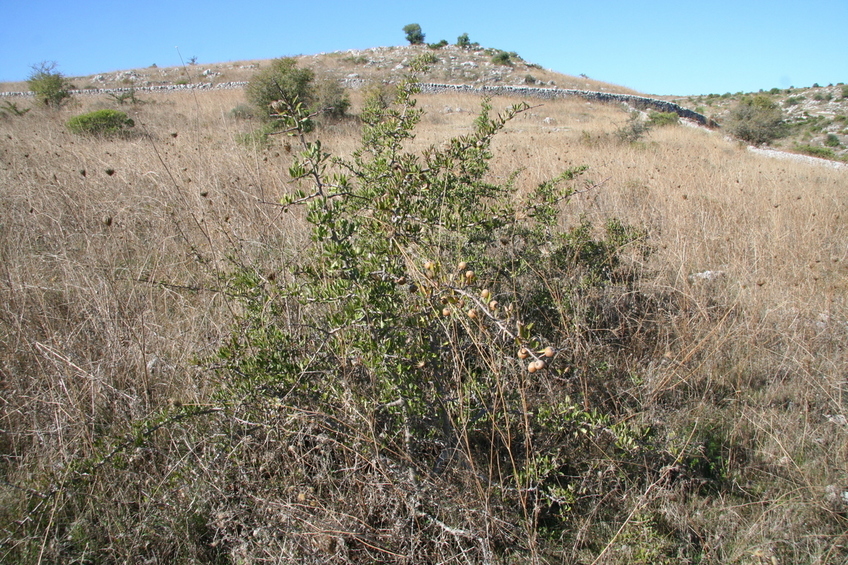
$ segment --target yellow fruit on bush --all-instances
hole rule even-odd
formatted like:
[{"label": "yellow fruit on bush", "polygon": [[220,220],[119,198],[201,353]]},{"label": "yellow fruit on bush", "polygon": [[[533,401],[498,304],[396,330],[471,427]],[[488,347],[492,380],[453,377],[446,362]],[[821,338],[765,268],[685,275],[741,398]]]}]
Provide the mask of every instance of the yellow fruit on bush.
[{"label": "yellow fruit on bush", "polygon": [[474,319],[476,319],[478,317],[478,313],[476,309],[474,308],[473,308],[469,310],[467,314],[469,318]]},{"label": "yellow fruit on bush", "polygon": [[546,364],[545,361],[541,360],[537,360],[532,364],[535,366],[536,370],[542,370],[546,368]]},{"label": "yellow fruit on bush", "polygon": [[442,314],[444,316],[449,316],[451,313],[451,309],[447,307],[445,307],[444,309],[443,307]]},{"label": "yellow fruit on bush", "polygon": [[490,298],[491,294],[491,292],[487,289],[483,289],[481,292],[481,297],[483,300],[487,300]]},{"label": "yellow fruit on bush", "polygon": [[496,300],[493,300],[489,302],[488,306],[490,310],[494,311],[497,309],[498,303]]},{"label": "yellow fruit on bush", "polygon": [[467,271],[466,271],[464,276],[465,276],[466,281],[471,282],[475,278],[475,274],[473,270],[469,270]]},{"label": "yellow fruit on bush", "polygon": [[457,270],[461,272],[467,269],[467,262],[463,261],[459,263],[457,267]]},{"label": "yellow fruit on bush", "polygon": [[535,373],[537,370],[536,366],[534,362],[530,362],[527,367],[527,371],[530,373]]},{"label": "yellow fruit on bush", "polygon": [[553,348],[549,346],[542,351],[542,353],[544,356],[549,358],[554,356],[555,352]]},{"label": "yellow fruit on bush", "polygon": [[528,350],[526,348],[522,347],[519,351],[517,356],[521,359],[526,359],[530,355]]}]

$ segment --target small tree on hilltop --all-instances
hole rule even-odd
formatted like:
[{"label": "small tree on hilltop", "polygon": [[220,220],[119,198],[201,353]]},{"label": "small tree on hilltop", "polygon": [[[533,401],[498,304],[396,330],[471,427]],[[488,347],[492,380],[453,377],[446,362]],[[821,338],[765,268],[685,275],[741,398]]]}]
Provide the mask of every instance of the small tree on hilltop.
[{"label": "small tree on hilltop", "polygon": [[462,35],[458,36],[456,46],[465,48],[471,46],[470,39],[468,33],[463,33]]},{"label": "small tree on hilltop", "polygon": [[32,71],[28,79],[28,87],[43,104],[55,109],[61,107],[64,102],[72,96],[69,91],[70,85],[64,75],[60,72],[56,71],[57,63],[53,62],[43,62],[32,66]]},{"label": "small tree on hilltop", "polygon": [[403,30],[406,34],[406,39],[412,45],[419,45],[424,43],[425,35],[422,31],[421,27],[418,23],[409,24],[404,26]]}]

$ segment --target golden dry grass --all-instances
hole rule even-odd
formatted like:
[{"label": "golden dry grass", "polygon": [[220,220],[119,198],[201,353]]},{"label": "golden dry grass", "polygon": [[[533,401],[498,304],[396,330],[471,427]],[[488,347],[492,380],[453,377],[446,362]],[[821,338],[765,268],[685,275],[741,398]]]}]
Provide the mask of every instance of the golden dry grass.
[{"label": "golden dry grass", "polygon": [[[737,485],[750,502],[663,498],[666,520],[716,537],[700,541],[730,563],[833,563],[845,556],[846,538],[815,524],[827,520],[844,525],[844,511],[827,493],[848,491],[848,435],[831,417],[846,414],[848,311],[848,212],[846,171],[764,158],[711,131],[681,126],[657,129],[635,144],[623,144],[612,134],[628,120],[624,109],[577,100],[530,101],[535,106],[508,125],[496,142],[495,176],[521,168],[520,191],[575,165],[589,165],[585,189],[566,205],[565,227],[615,217],[646,228],[653,254],[642,263],[639,291],[662,297],[665,305],[650,322],[660,327],[647,355],[635,356],[629,369],[640,408],[634,419],[685,430],[706,422],[726,430],[734,450],[745,451],[746,483]],[[306,244],[305,224],[297,212],[284,213],[276,204],[290,188],[286,172],[291,159],[281,139],[266,147],[249,148],[238,140],[256,124],[232,118],[229,111],[244,100],[240,91],[142,95],[147,104],[127,107],[139,134],[127,139],[105,140],[72,136],[63,125],[70,115],[109,105],[105,98],[80,98],[76,105],[57,113],[38,110],[1,122],[0,217],[0,355],[3,443],[4,552],[21,541],[11,521],[28,515],[12,482],[38,490],[47,487],[39,477],[71,468],[73,462],[94,453],[101,435],[120,434],[127,421],[140,419],[170,402],[209,404],[209,376],[192,362],[217,348],[229,333],[233,304],[219,292],[222,274],[238,263],[260,265],[266,273],[284,273]],[[420,149],[470,129],[481,100],[471,95],[430,95],[418,97],[426,113],[414,144]],[[356,147],[359,126],[351,120],[321,130],[327,150],[346,156]],[[616,546],[601,556],[625,561],[626,551]],[[691,277],[706,271],[721,272],[713,281]],[[160,499],[180,503],[160,484]],[[518,100],[496,99],[492,103],[499,109]],[[51,551],[49,542],[37,539],[42,553]],[[353,93],[355,113],[362,97]]]}]

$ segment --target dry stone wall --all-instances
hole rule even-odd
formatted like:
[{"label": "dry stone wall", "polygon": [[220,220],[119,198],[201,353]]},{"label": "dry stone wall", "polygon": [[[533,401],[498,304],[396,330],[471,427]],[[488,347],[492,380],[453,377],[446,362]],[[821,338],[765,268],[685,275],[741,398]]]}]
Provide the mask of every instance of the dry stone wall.
[{"label": "dry stone wall", "polygon": [[[450,92],[476,94],[486,96],[495,96],[502,95],[548,99],[578,97],[591,101],[625,104],[640,109],[651,109],[662,112],[673,113],[704,126],[714,127],[716,124],[701,114],[667,101],[634,95],[605,92],[552,88],[544,88],[525,86],[481,86],[429,83],[421,83],[420,88],[422,93],[431,94]],[[233,89],[246,87],[247,82],[224,82],[216,84],[205,83],[100,89],[70,90],[73,95],[92,95],[135,91],[140,92],[168,92],[175,91]],[[360,88],[366,81],[359,79],[346,79],[342,82],[349,88]],[[32,92],[0,92],[0,97],[21,96],[33,96]]]}]

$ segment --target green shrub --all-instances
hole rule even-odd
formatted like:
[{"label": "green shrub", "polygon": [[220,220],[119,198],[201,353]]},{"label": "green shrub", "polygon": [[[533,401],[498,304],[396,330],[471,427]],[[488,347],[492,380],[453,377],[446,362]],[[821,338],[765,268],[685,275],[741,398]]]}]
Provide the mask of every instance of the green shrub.
[{"label": "green shrub", "polygon": [[351,55],[343,58],[342,60],[347,63],[357,65],[363,65],[367,64],[369,60],[366,56],[362,55]]},{"label": "green shrub", "polygon": [[462,35],[458,36],[456,46],[465,48],[471,46],[470,39],[468,33],[463,33]]},{"label": "green shrub", "polygon": [[442,48],[448,45],[448,44],[447,40],[442,39],[437,43],[432,43],[427,46],[431,49],[437,50]]},{"label": "green shrub", "polygon": [[272,120],[276,112],[272,107],[273,103],[284,100],[292,104],[300,104],[309,109],[315,101],[315,93],[313,84],[314,74],[310,69],[298,68],[296,59],[287,57],[271,60],[269,67],[258,72],[251,78],[245,90],[247,99],[257,110],[259,115],[268,120]]},{"label": "green shrub", "polygon": [[230,111],[230,116],[236,119],[247,120],[252,119],[256,117],[255,110],[253,106],[246,104],[239,104]]},{"label": "green shrub", "polygon": [[422,31],[421,26],[416,23],[412,23],[414,24],[409,24],[403,27],[403,30],[406,35],[406,40],[412,45],[419,45],[424,43],[425,35]]},{"label": "green shrub", "polygon": [[803,96],[791,96],[784,100],[784,106],[789,107],[797,105],[803,102],[806,98]]},{"label": "green shrub", "polygon": [[0,108],[0,116],[4,116],[13,115],[19,117],[24,115],[31,110],[29,108],[21,109],[23,108],[18,108],[17,104],[10,101],[4,101],[3,105]]},{"label": "green shrub", "polygon": [[32,66],[32,71],[27,81],[29,89],[34,93],[36,98],[45,105],[55,109],[60,108],[71,96],[69,90],[71,86],[63,74],[55,70],[58,65],[54,62],[44,62]]},{"label": "green shrub", "polygon": [[777,104],[770,97],[763,95],[756,95],[752,97],[744,97],[730,110],[725,127],[733,136],[755,145],[759,145],[770,142],[786,134],[786,127],[782,112]]},{"label": "green shrub", "polygon": [[491,60],[494,64],[508,66],[514,65],[511,59],[510,53],[503,51],[498,51],[493,55]]},{"label": "green shrub", "polygon": [[527,84],[532,84],[530,85],[536,84],[537,80],[533,75],[529,74],[527,74],[524,79],[524,83]]},{"label": "green shrub", "polygon": [[439,62],[439,58],[433,53],[422,53],[416,60],[426,65],[431,65],[435,64]]},{"label": "green shrub", "polygon": [[128,91],[116,93],[107,93],[107,96],[114,100],[120,105],[122,105],[128,102],[132,104],[143,104],[145,101],[137,97],[136,94],[135,88],[130,88]]},{"label": "green shrub", "polygon": [[310,69],[298,68],[296,59],[290,58],[273,59],[269,67],[255,74],[245,90],[248,101],[253,105],[258,116],[274,125],[270,130],[265,128],[265,135],[294,126],[281,117],[293,108],[300,107],[306,111],[305,122],[300,126],[310,130],[314,128],[316,118],[324,117],[334,119],[343,117],[349,108],[350,104],[347,94],[337,82],[330,80],[319,81],[316,85],[314,73]]},{"label": "green shrub", "polygon": [[350,101],[346,91],[338,81],[328,79],[317,82],[315,93],[316,100],[315,111],[320,112],[321,118],[340,119],[346,116],[350,106]]},{"label": "green shrub", "polygon": [[848,86],[843,86],[841,91],[841,95],[843,99],[848,99]]},{"label": "green shrub", "polygon": [[811,145],[807,144],[796,144],[795,149],[800,152],[812,156],[820,158],[834,160],[838,158],[831,148]]},{"label": "green shrub", "polygon": [[[414,154],[406,148],[422,115],[415,102],[416,82],[403,81],[389,106],[376,97],[369,98],[361,114],[365,126],[360,147],[347,160],[334,157],[302,127],[309,116],[302,107],[288,106],[283,117],[303,149],[288,171],[299,187],[282,201],[286,208],[303,207],[311,230],[310,247],[291,263],[287,277],[268,278],[260,268],[241,264],[227,277],[227,295],[242,298],[232,336],[211,362],[220,372],[217,400],[236,426],[256,431],[254,446],[283,444],[296,458],[277,451],[274,460],[310,463],[270,477],[275,484],[297,489],[322,484],[314,493],[336,515],[389,528],[379,541],[388,555],[411,551],[400,531],[415,522],[427,540],[441,539],[415,550],[419,562],[485,561],[495,548],[507,563],[537,553],[543,529],[552,540],[571,531],[571,506],[580,504],[568,489],[575,476],[601,477],[596,461],[616,460],[616,480],[643,482],[648,474],[644,462],[651,459],[637,442],[642,431],[571,400],[562,390],[571,362],[567,336],[573,327],[604,327],[602,307],[591,313],[575,306],[581,293],[600,293],[611,280],[621,281],[623,250],[639,245],[645,233],[612,221],[600,238],[588,222],[564,232],[559,229],[562,210],[584,168],[569,169],[525,192],[515,188],[516,173],[499,182],[491,180],[492,139],[512,118],[530,107],[521,103],[494,117],[486,100],[471,132]],[[246,446],[243,432],[220,435],[239,473],[253,473],[262,457],[234,456]],[[508,542],[493,548],[485,534],[472,544],[489,523],[515,524]],[[463,492],[451,512],[443,511],[452,492]],[[474,534],[445,536],[459,528],[474,528]],[[485,523],[466,520],[485,512]],[[414,504],[408,504],[408,492],[417,492]],[[373,474],[380,486],[368,482]]]},{"label": "green shrub", "polygon": [[649,127],[661,127],[679,124],[679,115],[674,112],[653,112],[649,112],[648,123]]},{"label": "green shrub", "polygon": [[841,144],[839,137],[837,135],[830,133],[832,134],[828,134],[824,143],[828,147],[839,147]]},{"label": "green shrub", "polygon": [[108,137],[122,135],[126,134],[127,129],[134,126],[133,120],[128,117],[126,113],[115,110],[103,109],[72,117],[67,123],[67,127],[72,133],[84,135],[104,136]]},{"label": "green shrub", "polygon": [[630,113],[626,123],[617,129],[614,134],[622,143],[634,143],[640,140],[650,131],[652,124],[642,118],[641,114],[637,110]]}]

